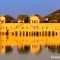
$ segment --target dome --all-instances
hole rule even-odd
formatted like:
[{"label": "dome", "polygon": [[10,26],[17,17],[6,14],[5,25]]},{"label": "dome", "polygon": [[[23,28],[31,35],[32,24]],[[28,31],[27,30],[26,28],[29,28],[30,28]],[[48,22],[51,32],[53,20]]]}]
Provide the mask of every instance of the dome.
[{"label": "dome", "polygon": [[39,23],[40,19],[36,16],[31,16],[30,19],[30,23]]},{"label": "dome", "polygon": [[5,23],[5,17],[4,16],[0,16],[0,22],[4,23],[3,22]]},{"label": "dome", "polygon": [[3,20],[4,22],[5,18],[4,16],[0,16],[0,20]]}]

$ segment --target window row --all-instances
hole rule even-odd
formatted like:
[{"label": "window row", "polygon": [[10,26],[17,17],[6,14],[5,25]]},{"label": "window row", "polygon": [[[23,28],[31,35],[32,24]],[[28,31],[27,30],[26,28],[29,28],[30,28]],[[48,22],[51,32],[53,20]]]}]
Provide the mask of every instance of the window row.
[{"label": "window row", "polygon": [[[16,30],[15,35],[18,35],[18,32],[20,36],[57,36],[59,34],[57,32],[51,31],[47,31],[37,32],[39,31],[33,32],[34,31],[30,32],[26,31],[27,32],[23,31],[17,32]],[[12,32],[12,34],[13,34],[13,33]]]},{"label": "window row", "polygon": [[[27,32],[23,31],[19,31],[21,32],[14,31],[16,32],[12,32],[12,35],[16,35],[17,37],[17,35],[24,36],[57,36],[59,34],[57,32],[51,31],[40,31],[42,32],[34,31],[30,32],[26,31]],[[8,30],[5,34],[5,32],[0,32],[0,35],[6,35],[4,34],[8,35],[9,35],[9,34]]]}]

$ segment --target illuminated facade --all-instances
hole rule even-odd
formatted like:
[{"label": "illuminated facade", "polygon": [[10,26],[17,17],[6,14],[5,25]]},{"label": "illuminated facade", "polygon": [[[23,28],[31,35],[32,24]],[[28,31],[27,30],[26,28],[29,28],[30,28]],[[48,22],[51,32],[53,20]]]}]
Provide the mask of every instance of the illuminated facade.
[{"label": "illuminated facade", "polygon": [[[40,23],[39,24],[40,20],[39,18],[35,16],[31,16],[30,19],[30,23],[6,23],[5,24],[5,20],[1,19],[2,21],[0,21],[0,39],[1,43],[0,41],[1,45],[0,46],[3,46],[2,50],[4,53],[5,49],[4,51],[6,45],[7,46],[18,46],[18,48],[24,47],[23,48],[25,47],[23,46],[30,46],[30,51],[35,53],[39,51],[41,44],[42,46],[45,45],[60,45],[60,37],[59,39],[60,35],[60,24],[58,23]],[[2,22],[3,20],[4,22]]]}]

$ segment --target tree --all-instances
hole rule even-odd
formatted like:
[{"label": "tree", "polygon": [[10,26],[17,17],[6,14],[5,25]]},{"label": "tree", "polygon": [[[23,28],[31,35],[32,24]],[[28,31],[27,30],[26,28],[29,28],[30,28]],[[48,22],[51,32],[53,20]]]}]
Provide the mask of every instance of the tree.
[{"label": "tree", "polygon": [[25,22],[23,23],[28,23],[29,21],[29,16],[27,15],[18,15],[17,19],[23,21]]},{"label": "tree", "polygon": [[49,17],[49,22],[53,23],[57,23],[58,17],[55,15]]},{"label": "tree", "polygon": [[6,15],[4,16],[6,20],[6,23],[11,23],[16,22],[16,19],[13,19],[15,18],[9,15]]}]

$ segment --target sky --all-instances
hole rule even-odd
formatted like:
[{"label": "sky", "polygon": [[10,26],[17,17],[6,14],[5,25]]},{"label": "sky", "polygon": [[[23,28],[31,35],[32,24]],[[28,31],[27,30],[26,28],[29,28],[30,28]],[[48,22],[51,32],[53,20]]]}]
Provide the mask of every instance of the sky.
[{"label": "sky", "polygon": [[42,16],[48,15],[49,14],[55,11],[60,9],[60,0],[0,0],[0,16],[3,15],[13,15],[11,16],[16,17],[21,14],[25,14],[29,15],[40,14]]}]

